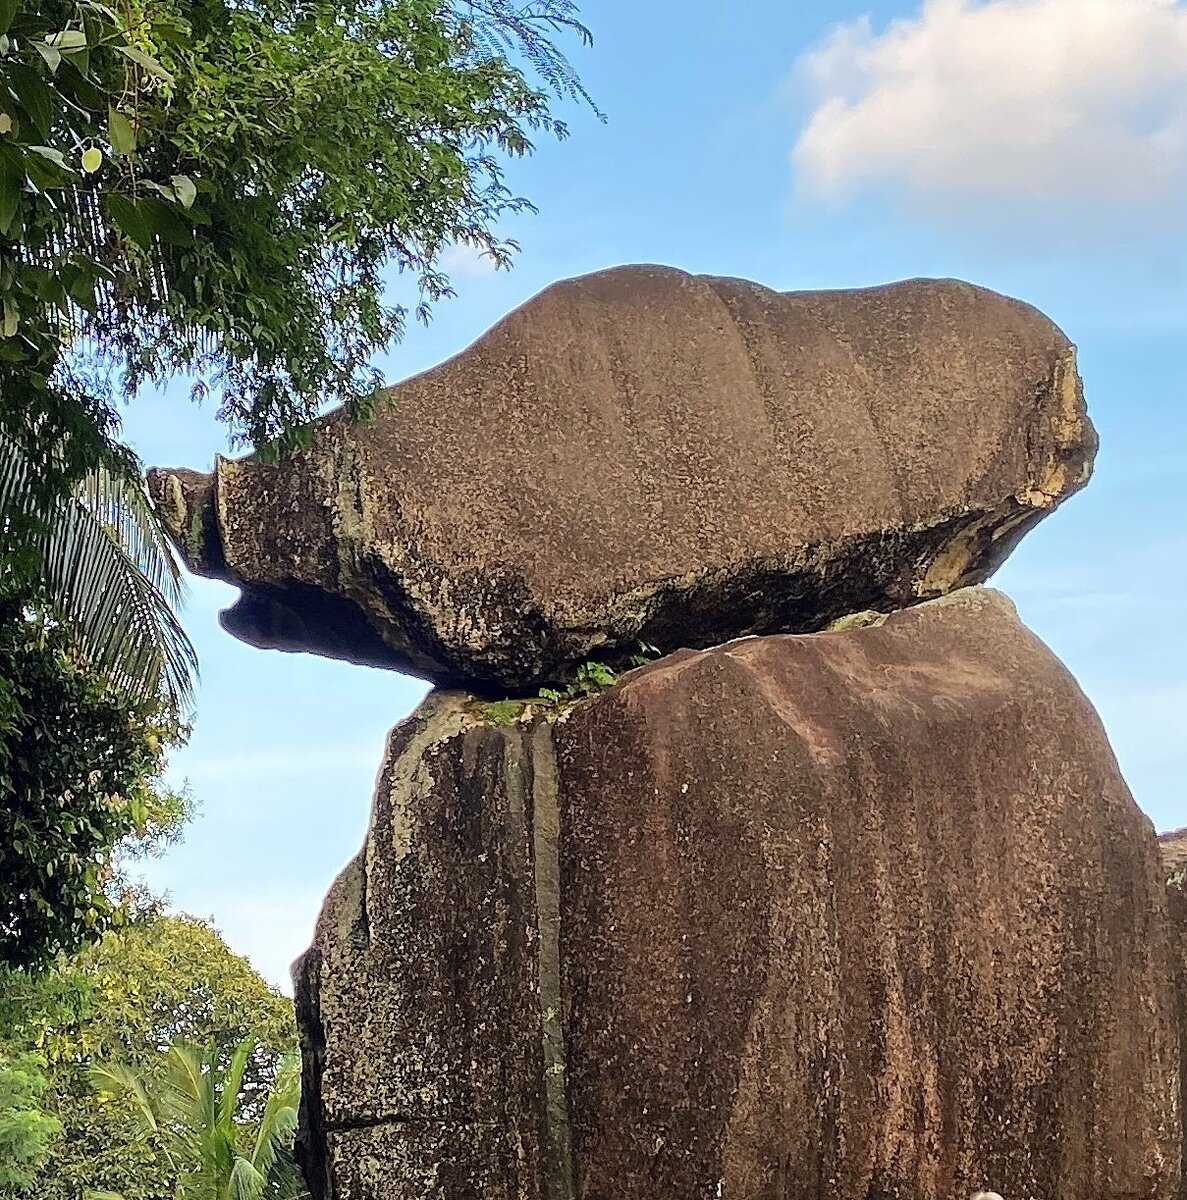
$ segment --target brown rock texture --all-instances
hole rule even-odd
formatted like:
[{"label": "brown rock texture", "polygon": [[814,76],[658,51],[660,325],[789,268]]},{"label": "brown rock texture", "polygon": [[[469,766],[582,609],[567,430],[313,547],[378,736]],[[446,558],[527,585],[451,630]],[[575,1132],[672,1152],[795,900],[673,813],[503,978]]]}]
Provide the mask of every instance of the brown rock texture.
[{"label": "brown rock texture", "polygon": [[312,448],[279,465],[220,459],[212,477],[184,471],[154,471],[151,482],[191,568],[241,585],[242,597],[222,618],[228,631],[255,645],[317,652],[492,692],[536,688],[594,657],[621,666],[643,640],[666,650],[711,645],[743,634],[814,631],[846,611],[897,609],[987,578],[1031,526],[1087,480],[1097,442],[1083,405],[1072,344],[1045,316],[1023,303],[957,281],[915,280],[869,289],[783,294],[740,280],[694,276],[664,267],[624,267],[556,284],[508,316],[461,355],[392,389],[390,406],[368,427],[333,414],[319,422]]},{"label": "brown rock texture", "polygon": [[[1180,1046],[1180,1114],[1187,1114],[1187,827],[1163,835],[1158,839],[1167,878],[1168,903],[1171,926],[1172,954]],[[1187,1129],[1185,1129],[1182,1150],[1180,1200],[1187,1200]]]},{"label": "brown rock texture", "polygon": [[305,1066],[301,1151],[318,1200],[954,1200],[987,1189],[1013,1200],[1171,1200],[1179,1194],[1181,1163],[1179,1053],[1164,877],[1152,828],[1125,788],[1097,716],[1068,673],[996,593],[975,588],[840,632],[742,639],[708,651],[684,651],[628,675],[608,692],[546,716],[530,706],[504,725],[464,693],[437,693],[392,735],[365,848],[330,891],[311,949],[294,970]]}]

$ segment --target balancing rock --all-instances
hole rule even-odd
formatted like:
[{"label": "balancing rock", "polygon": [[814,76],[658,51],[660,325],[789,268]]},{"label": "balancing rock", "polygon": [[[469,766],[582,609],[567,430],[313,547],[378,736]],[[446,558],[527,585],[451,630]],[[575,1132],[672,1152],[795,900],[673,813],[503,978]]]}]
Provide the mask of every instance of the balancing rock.
[{"label": "balancing rock", "polygon": [[373,424],[353,424],[341,411],[318,421],[311,447],[281,462],[219,460],[213,474],[157,470],[150,481],[190,568],[240,585],[242,598],[222,616],[226,629],[253,645],[305,651],[402,670],[442,683],[497,693],[533,690],[592,658],[623,666],[642,641],[667,649],[709,646],[739,635],[817,630],[846,611],[898,609],[987,578],[1030,527],[1087,480],[1096,446],[1068,338],[1035,308],[963,282],[919,280],[857,290],[781,294],[741,280],[693,276],[665,267],[623,267],[555,284],[511,314],[456,358],[397,386]]}]

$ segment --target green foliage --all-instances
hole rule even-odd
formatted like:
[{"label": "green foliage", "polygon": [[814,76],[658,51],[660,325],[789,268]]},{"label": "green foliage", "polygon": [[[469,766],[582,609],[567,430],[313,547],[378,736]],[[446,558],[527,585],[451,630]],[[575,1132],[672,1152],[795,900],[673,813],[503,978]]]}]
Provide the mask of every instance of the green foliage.
[{"label": "green foliage", "polygon": [[[439,258],[452,243],[471,243],[505,266],[517,247],[493,232],[499,217],[531,206],[503,183],[503,159],[530,151],[533,130],[564,136],[547,99],[511,60],[518,53],[556,90],[582,96],[579,81],[548,35],[572,29],[588,39],[569,0],[544,0],[523,8],[500,0],[357,0],[293,5],[272,0],[128,0],[118,13],[95,0],[6,1],[0,20],[0,395],[34,404],[49,422],[62,395],[102,395],[106,369],[120,368],[126,389],[190,369],[221,390],[221,413],[236,434],[259,443],[275,436],[299,441],[301,425],[329,402],[369,409],[378,380],[368,360],[402,333],[408,311],[383,299],[387,272],[409,272],[419,288],[418,316],[451,290]],[[86,352],[63,362],[63,345]],[[82,387],[63,386],[73,368]]]},{"label": "green foliage", "polygon": [[[243,1092],[245,1073],[257,1046],[251,1035],[238,1044],[224,1067],[218,1042],[200,1047],[177,1041],[166,1050],[157,1069],[140,1072],[121,1062],[96,1064],[90,1075],[100,1097],[122,1099],[132,1106],[141,1135],[154,1142],[175,1178],[177,1200],[259,1200],[266,1195],[285,1200],[305,1195],[293,1168],[292,1149],[300,1087],[299,1062],[295,1054],[284,1056],[259,1114],[254,1120],[246,1116]],[[124,1194],[106,1190],[91,1193],[92,1200],[129,1200]]]},{"label": "green foliage", "polygon": [[630,665],[637,668],[645,665],[661,656],[661,652],[658,647],[644,640],[639,640],[637,652],[630,659]]},{"label": "green foliage", "polygon": [[6,1055],[0,1052],[0,1196],[31,1187],[39,1170],[48,1157],[53,1143],[61,1133],[61,1123],[41,1108],[40,1103],[46,1084],[42,1061],[33,1054]]},{"label": "green foliage", "polygon": [[[541,688],[535,698],[507,698],[489,701],[474,700],[469,707],[482,719],[498,726],[510,725],[540,709],[561,709],[609,689],[618,681],[618,674],[606,663],[591,660],[580,665],[572,682],[563,688]],[[647,642],[640,641],[639,652],[630,658],[631,666],[642,666],[660,655],[659,649]]]},{"label": "green foliage", "polygon": [[216,1058],[220,1072],[229,1069],[237,1047],[250,1035],[256,1039],[243,1068],[237,1112],[239,1122],[252,1126],[264,1119],[269,1097],[296,1040],[291,1002],[274,990],[205,923],[188,917],[147,912],[74,958],[38,975],[16,972],[0,973],[0,1042],[18,1050],[37,1049],[44,1056],[49,1084],[43,1106],[61,1121],[65,1134],[31,1190],[14,1193],[19,1200],[81,1200],[87,1190],[117,1193],[131,1200],[174,1200],[177,1170],[196,1170],[198,1159],[186,1156],[166,1134],[145,1130],[136,1100],[127,1093],[101,1098],[92,1084],[92,1067],[101,1062],[117,1062],[152,1089],[163,1085],[168,1047],[174,1042],[204,1045]]},{"label": "green foliage", "polygon": [[497,726],[502,726],[514,724],[524,712],[527,702],[514,699],[502,699],[497,701],[479,702],[476,706],[479,715],[485,720]]},{"label": "green foliage", "polygon": [[617,673],[606,664],[598,661],[587,661],[578,667],[575,680],[563,690],[544,688],[540,689],[539,698],[546,703],[553,705],[567,704],[599,693],[613,686],[617,680]]},{"label": "green foliage", "polygon": [[[181,601],[183,587],[176,558],[139,473],[133,474],[101,466],[87,473],[63,495],[40,495],[33,463],[17,440],[0,430],[0,527],[7,519],[23,531],[22,543],[33,557],[0,560],[0,592],[36,595],[68,624],[78,647],[96,671],[130,699],[151,703],[162,696],[173,711],[180,711],[192,701],[192,687],[197,668],[195,651],[173,612]],[[28,577],[34,568],[39,577],[35,582]]]},{"label": "green foliage", "polygon": [[114,887],[120,845],[181,816],[182,801],[156,786],[164,766],[163,746],[183,733],[154,712],[139,710],[79,659],[68,632],[50,620],[35,620],[15,599],[0,598],[0,965],[33,966],[75,949],[121,919],[123,909]]}]

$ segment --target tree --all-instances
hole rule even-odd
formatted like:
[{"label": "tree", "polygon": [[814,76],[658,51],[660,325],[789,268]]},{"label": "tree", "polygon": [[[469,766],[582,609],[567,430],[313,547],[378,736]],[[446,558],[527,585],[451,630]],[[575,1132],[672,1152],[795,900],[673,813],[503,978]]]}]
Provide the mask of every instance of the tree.
[{"label": "tree", "polygon": [[96,465],[64,495],[41,492],[34,463],[15,440],[0,430],[0,524],[6,516],[14,529],[15,553],[0,561],[0,595],[25,594],[30,605],[40,603],[67,625],[82,656],[110,685],[128,698],[151,705],[162,701],[171,713],[181,712],[190,704],[197,665],[195,651],[174,613],[184,594],[179,565],[138,471],[123,469],[117,464]]},{"label": "tree", "polygon": [[451,290],[439,257],[453,242],[471,243],[505,266],[517,247],[494,231],[499,217],[531,206],[504,184],[502,157],[528,153],[535,129],[564,136],[544,91],[532,86],[510,56],[519,51],[553,91],[584,95],[575,73],[547,36],[570,30],[589,40],[570,0],[540,0],[522,7],[503,0],[305,0],[128,0],[119,15],[98,0],[0,0],[0,327],[0,394],[38,438],[87,423],[59,418],[63,397],[89,418],[100,438],[112,438],[104,372],[119,368],[127,391],[186,369],[221,391],[221,414],[245,441],[300,440],[300,426],[328,403],[368,410],[379,382],[369,359],[403,333],[408,309],[384,298],[388,269],[412,274],[419,288],[418,316]]},{"label": "tree", "polygon": [[52,1144],[61,1133],[61,1123],[39,1107],[46,1084],[41,1062],[32,1054],[11,1056],[0,1053],[0,1196],[32,1186],[37,1173],[47,1158]]},{"label": "tree", "polygon": [[[255,1039],[249,1036],[237,1046],[227,1067],[220,1064],[221,1048],[217,1042],[199,1047],[176,1041],[164,1054],[164,1062],[157,1071],[138,1072],[122,1063],[101,1063],[92,1070],[92,1078],[101,1095],[121,1096],[133,1104],[142,1134],[156,1140],[175,1180],[177,1200],[259,1200],[266,1195],[291,1200],[306,1194],[293,1167],[292,1147],[300,1088],[299,1062],[295,1054],[284,1057],[256,1120],[242,1113],[244,1076],[255,1049]],[[119,1193],[94,1192],[94,1200],[128,1200]]]},{"label": "tree", "polygon": [[51,619],[32,617],[22,601],[0,595],[0,882],[0,966],[35,966],[75,949],[122,919],[117,874],[119,852],[129,839],[169,835],[184,817],[186,801],[161,785],[165,744],[182,735],[178,726],[155,710],[138,708],[80,658],[68,629]]},{"label": "tree", "polygon": [[283,1063],[297,1043],[291,1002],[269,985],[205,923],[193,918],[148,911],[79,955],[39,975],[17,972],[0,973],[0,1049],[20,1054],[38,1046],[44,1057],[48,1084],[41,1107],[61,1122],[65,1133],[32,1188],[12,1194],[19,1200],[82,1200],[87,1189],[117,1193],[131,1200],[174,1200],[174,1180],[166,1149],[177,1160],[178,1147],[143,1128],[135,1102],[124,1093],[103,1102],[92,1085],[92,1066],[114,1060],[157,1088],[168,1048],[174,1042],[218,1048],[218,1067],[225,1073],[244,1038],[256,1040],[243,1071],[238,1118],[249,1124],[260,1121]]}]

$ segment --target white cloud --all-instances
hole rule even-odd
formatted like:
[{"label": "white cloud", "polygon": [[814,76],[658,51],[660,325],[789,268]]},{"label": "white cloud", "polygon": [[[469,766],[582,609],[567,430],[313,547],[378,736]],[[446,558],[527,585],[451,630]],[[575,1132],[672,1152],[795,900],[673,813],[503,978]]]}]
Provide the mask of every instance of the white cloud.
[{"label": "white cloud", "polygon": [[441,267],[448,275],[466,278],[479,278],[494,274],[497,269],[495,262],[480,246],[465,241],[453,245],[441,256]]},{"label": "white cloud", "polygon": [[802,189],[821,198],[841,197],[862,183],[881,182],[929,205],[1024,203],[1039,209],[1049,205],[1132,211],[1177,203],[1187,174],[1187,3],[1170,0],[926,0],[920,11],[876,33],[868,17],[840,26],[796,64],[816,103],[792,156]]}]

